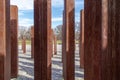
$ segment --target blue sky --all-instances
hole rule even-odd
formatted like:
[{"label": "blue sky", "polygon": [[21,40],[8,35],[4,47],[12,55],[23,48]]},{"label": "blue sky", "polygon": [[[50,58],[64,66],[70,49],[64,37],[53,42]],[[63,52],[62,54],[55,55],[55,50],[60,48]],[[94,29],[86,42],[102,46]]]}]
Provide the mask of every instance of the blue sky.
[{"label": "blue sky", "polygon": [[[32,24],[33,26],[33,0],[11,0],[11,5],[17,5],[19,9],[19,26],[30,27]],[[62,24],[62,17],[64,5],[64,0],[52,0],[52,27],[54,28],[58,25]],[[75,20],[79,22],[80,20],[80,10],[84,8],[84,0],[75,0]]]}]

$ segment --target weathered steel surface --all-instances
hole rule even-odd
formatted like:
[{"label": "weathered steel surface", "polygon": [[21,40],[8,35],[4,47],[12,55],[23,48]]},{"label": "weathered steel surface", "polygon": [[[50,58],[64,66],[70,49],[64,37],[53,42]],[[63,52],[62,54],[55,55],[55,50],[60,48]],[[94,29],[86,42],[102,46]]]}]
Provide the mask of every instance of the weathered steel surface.
[{"label": "weathered steel surface", "polygon": [[112,34],[112,42],[111,40],[112,44],[111,46],[113,47],[111,47],[112,57],[112,72],[111,70],[112,74],[111,72],[112,76],[112,80],[120,80],[120,18],[119,13],[120,15],[120,9],[119,11],[120,7],[120,1],[114,0],[113,0],[109,2],[109,9],[110,7],[109,12],[110,10],[109,17],[110,17],[109,20],[109,26],[113,27],[112,28],[111,32]]},{"label": "weathered steel surface", "polygon": [[81,51],[79,51],[80,57],[80,67],[83,68],[84,68],[84,10],[81,10],[80,15],[81,19],[80,17],[80,46],[79,50]]},{"label": "weathered steel surface", "polygon": [[[116,36],[114,41],[117,41],[115,42],[116,44],[115,45],[116,45],[116,48],[115,48],[116,50],[115,51],[117,51],[115,52],[116,53],[116,65],[117,65],[116,76],[117,79],[116,80],[120,80],[120,1],[117,0],[113,0],[116,1],[116,20],[115,21],[116,21],[115,29],[117,30],[115,32],[116,32]],[[114,10],[114,7],[113,7]],[[112,28],[113,28],[113,25]],[[113,18],[114,18],[114,17]],[[114,80],[115,80],[115,79]]]},{"label": "weathered steel surface", "polygon": [[[113,80],[117,79],[115,80],[120,80],[120,15],[119,17],[120,13],[120,9],[119,11],[120,7],[120,2],[118,1],[116,1],[117,5],[116,3],[116,12],[117,10],[116,15],[116,24],[114,28],[115,28],[115,31],[114,31],[116,35],[115,36],[115,41],[114,39],[115,43],[115,48],[113,49],[116,49],[112,52],[115,54],[112,55],[116,55],[116,77],[114,77],[115,79]],[[114,17],[113,16],[113,18],[114,18]],[[112,25],[112,27],[113,27],[113,26]],[[115,50],[115,53],[114,52]]]},{"label": "weathered steel surface", "polygon": [[11,59],[10,61],[11,57],[10,59],[11,55],[9,54],[11,54],[10,47],[10,1],[8,0],[0,0],[0,80],[10,80],[11,76],[10,73],[11,75],[11,69],[10,71],[11,67]]},{"label": "weathered steel surface", "polygon": [[63,40],[64,40],[64,36],[63,31],[64,33],[63,29],[64,31],[64,9],[63,11],[62,18],[62,49],[61,47],[62,51],[62,63],[63,61],[63,55],[64,49],[63,44],[64,46],[63,42],[66,42],[64,41]]},{"label": "weathered steel surface", "polygon": [[18,31],[18,7],[16,6],[12,6],[14,5],[10,6],[10,22],[11,36],[11,78],[17,78],[18,74],[18,41],[17,37]]},{"label": "weathered steel surface", "polygon": [[[103,52],[102,45],[106,44],[106,43],[108,42],[102,43],[103,38],[105,42],[106,40],[107,42],[108,37],[105,33],[102,33],[103,24],[105,23],[102,24],[102,19],[103,17],[107,18],[104,16],[107,16],[107,14],[106,12],[103,16],[102,13],[102,9],[106,9],[107,7],[102,8],[102,4],[104,6],[106,6],[106,4],[103,4],[100,2],[105,0],[95,0],[97,1],[93,0],[91,1],[89,0],[85,0],[85,26],[84,31],[85,29],[85,44],[84,42],[85,46],[84,44],[85,48],[85,67],[84,65],[85,69],[85,80],[102,80],[102,75],[101,77],[102,71],[102,64],[106,61],[102,60],[103,54],[106,58],[106,52]],[[107,32],[108,25],[106,24],[106,26],[104,26],[105,30],[104,32]],[[105,45],[104,48],[106,51],[107,46],[108,45]],[[106,23],[108,21],[105,20],[104,22]],[[104,39],[103,37],[104,35]]]},{"label": "weathered steel surface", "polygon": [[26,39],[24,37],[22,40],[22,47],[23,53],[26,53]]},{"label": "weathered steel surface", "polygon": [[31,30],[31,58],[34,58],[34,27],[32,25]]},{"label": "weathered steel surface", "polygon": [[66,34],[65,27],[65,11],[63,9],[63,19],[62,32],[62,56],[63,68],[63,77],[65,73],[65,64],[64,66],[65,62],[64,64],[65,60],[64,62],[65,58],[65,52],[66,52],[65,48],[66,44],[64,43],[66,42],[65,39],[66,41],[65,37],[66,39],[65,32]]},{"label": "weathered steel surface", "polygon": [[53,46],[54,42],[54,33],[52,28],[51,31],[51,56],[52,58],[54,54],[54,50]]},{"label": "weathered steel surface", "polygon": [[51,33],[51,38],[52,42],[51,40],[52,43],[52,47],[51,45],[52,50],[52,54],[55,55],[57,54],[57,42],[55,34],[52,28]]},{"label": "weathered steel surface", "polygon": [[54,35],[53,39],[54,37],[54,54],[57,55],[57,38],[55,34]]},{"label": "weathered steel surface", "polygon": [[74,13],[75,12],[74,5],[74,0],[65,0],[64,3],[65,17],[65,21],[64,28],[65,26],[64,30],[65,29],[64,33],[65,41],[64,39],[65,47],[64,45],[65,49],[65,51],[64,58],[65,56],[64,60],[65,59],[63,63],[64,65],[64,72],[63,70],[64,74],[63,72],[64,76],[64,79],[67,80],[74,80],[75,78],[74,69],[75,68],[74,65],[75,67],[74,60],[75,55],[74,57],[75,53],[74,55],[75,51],[74,53],[75,49],[75,43],[74,39],[75,37],[74,33],[75,27],[75,23],[74,19],[75,21],[74,16],[75,16]]},{"label": "weathered steel surface", "polygon": [[51,42],[51,0],[34,0],[34,15],[35,13],[34,18],[34,54],[35,52],[34,59],[35,64],[34,62],[34,64],[35,80],[51,80],[51,52],[50,48],[51,50],[51,44],[50,46]]},{"label": "weathered steel surface", "polygon": [[84,27],[85,35],[85,44],[84,42],[85,49],[84,47],[85,55],[85,80],[119,80],[120,78],[120,66],[119,62],[120,56],[119,57],[120,49],[120,29],[119,25],[120,15],[119,17],[120,11],[118,7],[120,7],[120,3],[115,0],[95,0],[89,1],[91,0],[85,0],[85,11],[84,9],[85,15],[85,29]]}]

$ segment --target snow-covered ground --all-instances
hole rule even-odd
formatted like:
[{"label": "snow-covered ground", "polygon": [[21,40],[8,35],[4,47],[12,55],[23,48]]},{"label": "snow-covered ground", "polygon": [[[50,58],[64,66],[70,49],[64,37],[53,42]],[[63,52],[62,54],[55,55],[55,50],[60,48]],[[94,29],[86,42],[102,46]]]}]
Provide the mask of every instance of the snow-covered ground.
[{"label": "snow-covered ground", "polygon": [[[24,55],[21,49],[21,46],[19,46],[19,75],[17,80],[34,80],[34,61],[35,60],[31,59],[31,46],[29,45],[27,45],[27,51]],[[57,51],[58,49],[57,54],[58,55],[54,55],[52,59],[52,80],[63,80],[62,72],[63,74],[62,69],[61,54],[62,50],[61,52],[61,45],[57,45]],[[76,45],[75,58],[75,80],[83,80],[84,76],[84,70],[82,69],[80,69],[79,60],[79,50],[78,45]]]}]

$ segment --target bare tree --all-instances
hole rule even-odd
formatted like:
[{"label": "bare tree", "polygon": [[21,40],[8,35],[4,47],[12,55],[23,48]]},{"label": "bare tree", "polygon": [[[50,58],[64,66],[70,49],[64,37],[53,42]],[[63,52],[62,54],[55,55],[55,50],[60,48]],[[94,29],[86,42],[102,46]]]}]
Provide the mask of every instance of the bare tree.
[{"label": "bare tree", "polygon": [[54,31],[56,35],[58,40],[62,40],[62,25],[58,25],[54,30]]},{"label": "bare tree", "polygon": [[31,33],[30,35],[31,28],[27,28],[22,26],[18,28],[20,29],[17,31],[19,31],[18,36],[19,39],[21,39],[25,38],[29,40],[31,39]]},{"label": "bare tree", "polygon": [[25,38],[26,28],[22,26],[20,26],[18,32],[19,30],[18,37],[19,39],[23,39],[24,36]]},{"label": "bare tree", "polygon": [[30,40],[31,38],[31,27],[29,28],[28,29],[25,34],[26,39]]},{"label": "bare tree", "polygon": [[80,22],[76,22],[75,25],[75,39],[78,40],[79,40],[80,34]]},{"label": "bare tree", "polygon": [[[62,40],[62,25],[58,25],[54,30],[54,31],[56,35],[58,40]],[[75,39],[78,40],[79,40],[80,34],[80,22],[76,22],[75,25]]]}]

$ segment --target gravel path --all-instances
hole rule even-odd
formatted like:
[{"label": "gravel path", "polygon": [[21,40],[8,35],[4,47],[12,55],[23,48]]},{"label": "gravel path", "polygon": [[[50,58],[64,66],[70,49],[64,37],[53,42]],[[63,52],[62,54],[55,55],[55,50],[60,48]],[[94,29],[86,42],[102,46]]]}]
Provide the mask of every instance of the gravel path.
[{"label": "gravel path", "polygon": [[[32,58],[31,60],[31,47],[29,46],[27,46],[27,53],[25,54],[23,54],[20,45],[19,47],[19,75],[17,79],[11,79],[14,80],[34,80],[34,62]],[[53,56],[52,61],[52,80],[63,80],[62,72],[62,68],[61,55],[61,45],[59,45],[57,46],[58,50],[58,54]],[[84,76],[84,70],[79,68],[80,64],[79,66],[79,50],[78,52],[79,48],[78,50],[78,44],[76,49],[75,56],[75,80],[83,80]]]}]

